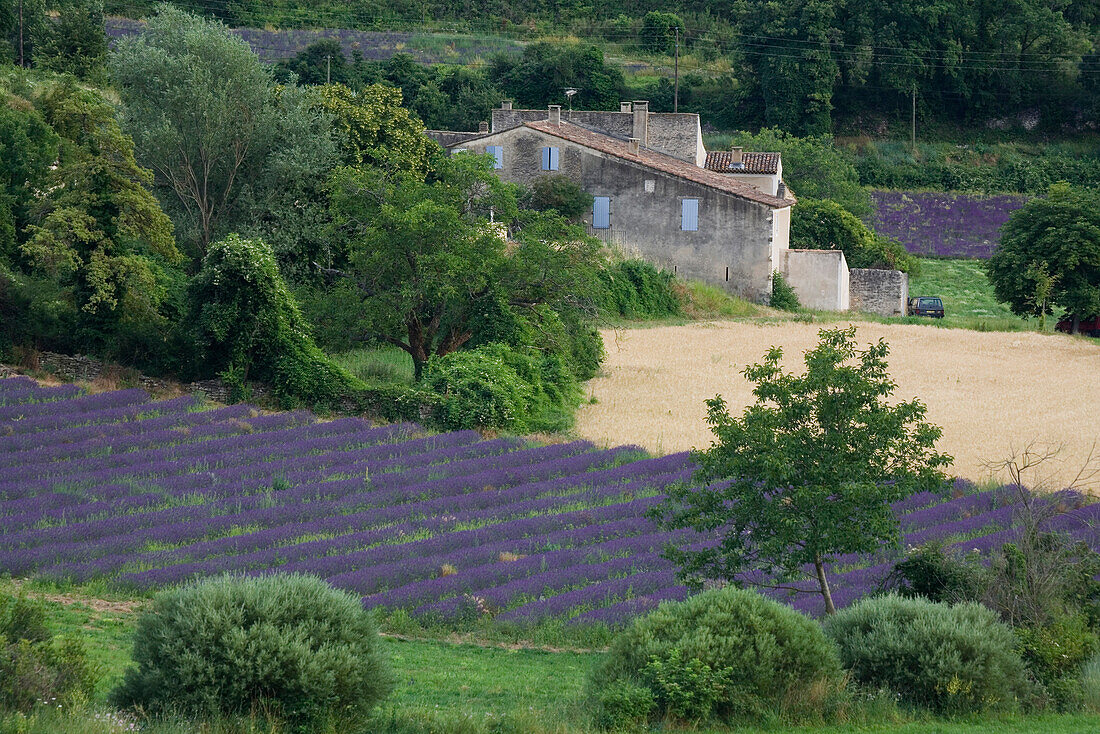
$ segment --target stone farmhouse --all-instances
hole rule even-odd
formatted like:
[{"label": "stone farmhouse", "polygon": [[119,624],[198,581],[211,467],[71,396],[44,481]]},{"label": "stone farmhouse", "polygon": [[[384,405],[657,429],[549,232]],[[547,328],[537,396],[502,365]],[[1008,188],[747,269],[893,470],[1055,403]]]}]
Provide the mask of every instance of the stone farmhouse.
[{"label": "stone farmhouse", "polygon": [[[430,136],[453,153],[466,151],[493,156],[498,175],[504,180],[525,185],[544,175],[566,175],[594,197],[593,209],[585,221],[589,233],[630,254],[635,254],[680,275],[717,285],[743,298],[766,303],[770,298],[773,271],[783,272],[805,306],[833,310],[849,309],[851,276],[841,251],[789,249],[790,210],[798,202],[783,182],[781,157],[779,153],[731,151],[709,152],[704,147],[699,116],[691,113],[651,113],[645,101],[622,103],[619,111],[562,111],[558,104],[543,110],[513,109],[509,102],[492,111],[492,121],[476,132],[429,131]],[[878,310],[895,310],[891,302]]]}]

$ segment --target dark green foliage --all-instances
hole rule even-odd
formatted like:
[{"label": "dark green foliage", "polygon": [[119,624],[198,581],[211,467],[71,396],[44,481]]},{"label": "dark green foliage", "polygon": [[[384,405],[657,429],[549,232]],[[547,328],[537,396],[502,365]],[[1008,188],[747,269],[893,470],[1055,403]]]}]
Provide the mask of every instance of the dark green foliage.
[{"label": "dark green foliage", "polygon": [[296,76],[298,83],[308,85],[321,85],[331,83],[341,84],[349,86],[358,86],[353,78],[353,70],[346,57],[338,40],[331,38],[324,38],[310,44],[292,59],[278,63],[276,75],[285,82],[291,73]]},{"label": "dark green foliage", "polygon": [[815,200],[803,198],[793,210],[790,228],[790,247],[805,249],[838,249],[843,251],[849,268],[873,268],[892,269],[910,273],[915,271],[918,265],[917,258],[907,253],[903,245],[896,241],[876,234],[861,221],[838,203],[828,200]]},{"label": "dark green foliage", "polygon": [[104,23],[105,19],[102,0],[61,0],[57,4],[59,13],[56,21],[44,24],[35,59],[36,66],[60,72],[69,73],[83,80],[104,79],[108,48]]},{"label": "dark green foliage", "polygon": [[425,387],[439,396],[439,402],[433,414],[433,422],[443,429],[494,428],[525,432],[562,430],[572,424],[571,414],[579,400],[580,391],[573,375],[558,355],[535,356],[515,350],[503,344],[491,344],[475,349],[457,351],[429,361],[424,380]]},{"label": "dark green foliage", "polygon": [[216,373],[240,390],[250,378],[269,384],[282,404],[289,406],[301,404],[334,405],[360,387],[357,381],[330,361],[313,343],[305,321],[279,273],[273,252],[262,240],[248,240],[232,235],[209,246],[202,268],[189,284],[187,324],[194,347],[194,369],[204,377]]},{"label": "dark green foliage", "polygon": [[679,301],[672,289],[674,277],[672,273],[658,268],[647,261],[636,259],[614,262],[598,271],[602,287],[598,305],[601,316],[633,319],[664,318],[678,315],[680,311]]},{"label": "dark green foliage", "polygon": [[571,178],[562,174],[550,174],[538,177],[520,199],[521,206],[539,211],[554,210],[569,221],[576,223],[591,212],[593,200],[592,195],[585,191]]},{"label": "dark green foliage", "polygon": [[[684,22],[677,14],[658,11],[651,11],[644,16],[641,31],[641,47],[650,53],[669,54],[674,53],[677,37],[683,43],[685,36],[685,29]],[[679,36],[675,33],[678,28]]]},{"label": "dark green foliage", "polygon": [[158,594],[150,610],[141,616],[135,634],[133,656],[135,664],[112,697],[117,705],[142,707],[146,712],[179,712],[201,716],[267,711],[310,732],[327,725],[341,732],[355,727],[394,686],[380,651],[376,628],[357,597],[332,588],[318,578],[296,575],[278,575],[256,578],[218,578]]},{"label": "dark green foliage", "polygon": [[769,303],[772,307],[786,311],[797,311],[801,306],[794,288],[791,286],[780,272],[777,269],[772,276],[772,288]]},{"label": "dark green foliage", "polygon": [[[755,718],[772,713],[784,713],[785,699],[790,692],[817,684],[838,684],[842,677],[836,650],[825,637],[818,624],[788,607],[749,591],[728,588],[704,592],[679,603],[666,603],[650,614],[637,620],[614,640],[607,655],[593,671],[588,684],[589,696],[603,707],[617,706],[622,718],[639,717],[646,704],[636,691],[623,685],[647,687],[658,704],[651,714],[658,717],[678,713],[683,718],[705,718],[708,714],[725,719]],[[623,686],[614,698],[606,698],[616,685]]]},{"label": "dark green foliage", "polygon": [[88,659],[82,644],[76,639],[54,639],[45,622],[45,611],[42,604],[21,596],[0,598],[0,711],[20,711],[25,713],[42,703],[67,707],[76,699],[88,699],[95,687],[97,672]]},{"label": "dark green foliage", "polygon": [[987,583],[985,568],[980,565],[977,558],[949,549],[943,541],[931,541],[915,549],[895,565],[893,579],[899,594],[908,597],[921,597],[937,602],[955,603],[969,601],[980,601],[985,591]]},{"label": "dark green foliage", "polygon": [[572,106],[577,109],[598,110],[617,110],[624,85],[623,74],[619,68],[606,65],[602,50],[598,47],[579,44],[554,44],[539,42],[528,45],[520,57],[498,56],[493,59],[489,73],[507,95],[515,99],[517,107],[545,108],[547,104],[567,104],[564,88],[571,87],[579,90],[572,100]]},{"label": "dark green foliage", "polygon": [[887,371],[888,345],[882,340],[861,351],[856,348],[855,327],[820,330],[818,345],[805,353],[806,373],[797,376],[782,369],[782,348],[771,347],[762,361],[743,370],[757,400],[735,419],[720,396],[708,401],[708,422],[716,438],[709,450],[692,452],[698,467],[695,484],[670,487],[667,500],[654,512],[664,526],[717,534],[719,542],[706,549],[666,548],[666,555],[680,566],[680,577],[697,586],[705,579],[719,579],[739,585],[742,573],[751,568],[779,581],[804,577],[806,568],[812,567],[828,613],[834,611],[825,571],[826,562],[843,553],[871,553],[900,540],[898,519],[889,504],[919,490],[941,490],[946,481],[942,470],[952,459],[934,449],[942,430],[924,421],[926,407],[918,400],[890,401],[894,386]]},{"label": "dark green foliage", "polygon": [[1065,706],[1075,703],[1080,696],[1079,674],[1085,663],[1100,650],[1100,640],[1083,615],[1078,614],[1054,619],[1042,625],[1017,628],[1018,649],[1029,672],[1042,687],[1047,697],[1057,706]]},{"label": "dark green foliage", "polygon": [[842,662],[858,684],[895,691],[907,703],[942,713],[978,712],[993,708],[1008,707],[1027,692],[1023,663],[1015,649],[1015,640],[1011,628],[999,621],[993,612],[976,603],[953,605],[890,595],[865,599],[836,613],[825,621],[825,631],[838,645]]},{"label": "dark green foliage", "polygon": [[[1003,228],[1001,242],[988,262],[988,272],[996,297],[1009,305],[1013,312],[1023,316],[1036,316],[1051,305],[1059,306],[1079,318],[1089,318],[1100,313],[1100,192],[1072,187],[1066,184],[1051,186],[1046,198],[1032,200],[1013,214]],[[1037,298],[1043,279],[1054,280],[1047,298]]]},{"label": "dark green foliage", "polygon": [[649,715],[656,705],[653,692],[647,687],[625,679],[614,681],[597,692],[594,702],[593,720],[598,729],[613,731],[636,730],[645,728]]}]

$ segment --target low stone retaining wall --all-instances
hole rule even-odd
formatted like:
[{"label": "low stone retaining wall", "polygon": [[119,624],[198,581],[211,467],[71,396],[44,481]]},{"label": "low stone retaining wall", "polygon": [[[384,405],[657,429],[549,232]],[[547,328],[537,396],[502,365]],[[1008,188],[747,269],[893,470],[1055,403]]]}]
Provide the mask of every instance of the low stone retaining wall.
[{"label": "low stone retaining wall", "polygon": [[850,274],[849,289],[850,309],[887,316],[906,316],[906,304],[908,297],[908,274],[894,270],[868,269],[851,269]]}]

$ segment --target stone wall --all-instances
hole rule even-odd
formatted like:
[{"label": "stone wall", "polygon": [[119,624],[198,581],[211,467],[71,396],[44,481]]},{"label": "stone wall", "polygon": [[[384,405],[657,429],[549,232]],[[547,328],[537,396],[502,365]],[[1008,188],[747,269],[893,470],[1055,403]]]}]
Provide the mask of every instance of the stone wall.
[{"label": "stone wall", "polygon": [[850,304],[852,309],[886,316],[905,315],[908,296],[908,275],[900,271],[875,269],[852,269],[850,273]]},{"label": "stone wall", "polygon": [[785,252],[783,275],[796,293],[802,306],[810,308],[833,311],[845,311],[849,309],[849,272],[843,252],[839,250],[814,250],[790,249]]}]

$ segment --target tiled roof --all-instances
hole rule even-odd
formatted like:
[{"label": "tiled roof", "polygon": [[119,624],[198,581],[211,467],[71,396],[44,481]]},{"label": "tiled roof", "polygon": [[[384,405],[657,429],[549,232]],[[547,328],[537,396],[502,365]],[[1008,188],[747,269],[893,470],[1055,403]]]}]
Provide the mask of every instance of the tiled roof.
[{"label": "tiled roof", "polygon": [[523,124],[528,128],[625,160],[745,199],[767,205],[773,208],[783,208],[791,206],[792,200],[763,193],[752,185],[673,157],[644,148],[639,148],[638,152],[633,151],[629,142],[570,123],[553,124],[548,119]]},{"label": "tiled roof", "polygon": [[706,154],[705,169],[726,173],[733,173],[775,175],[778,171],[778,167],[780,160],[780,153],[772,152],[742,152],[742,166],[737,168],[733,162],[733,153],[729,151],[713,151]]}]

